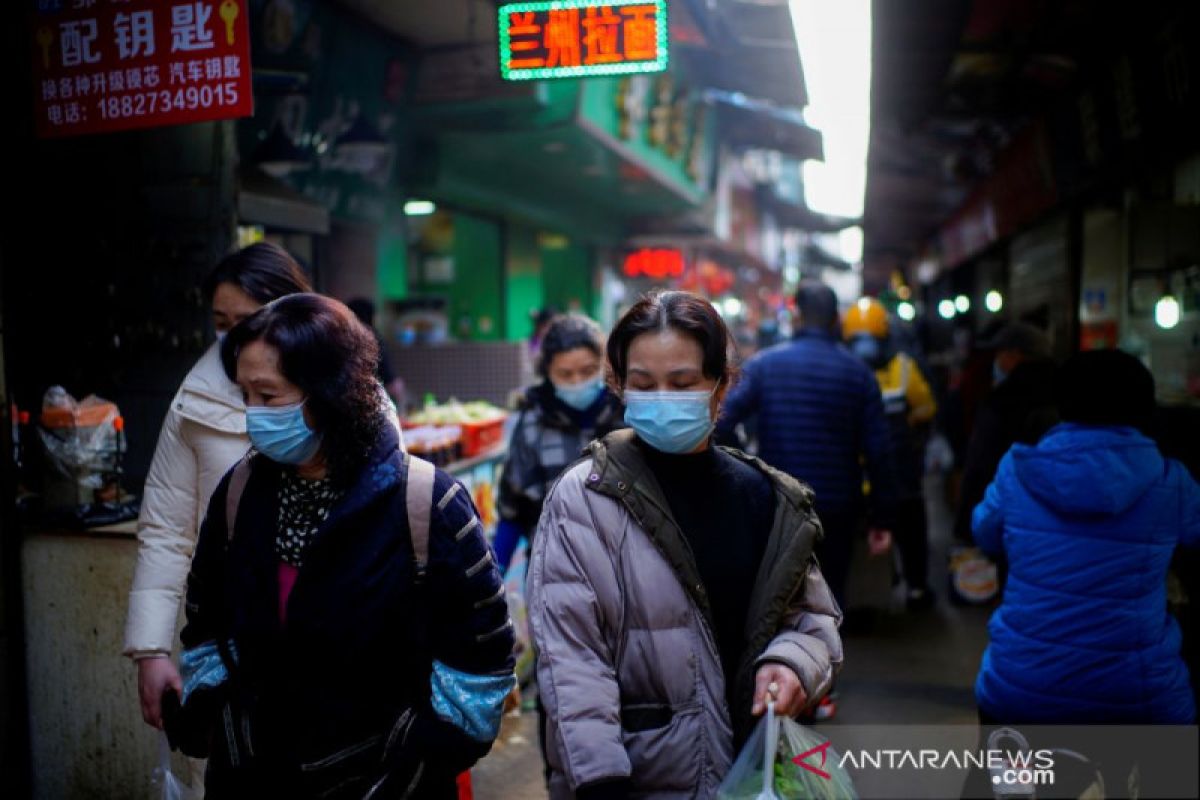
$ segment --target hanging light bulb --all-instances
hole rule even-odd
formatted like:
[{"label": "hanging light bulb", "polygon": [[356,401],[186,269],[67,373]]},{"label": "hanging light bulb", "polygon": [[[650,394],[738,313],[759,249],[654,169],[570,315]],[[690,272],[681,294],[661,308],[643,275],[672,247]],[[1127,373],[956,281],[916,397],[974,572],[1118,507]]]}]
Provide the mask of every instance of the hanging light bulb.
[{"label": "hanging light bulb", "polygon": [[897,313],[900,318],[905,321],[911,321],[915,319],[916,313],[915,306],[909,302],[901,302],[897,308]]},{"label": "hanging light bulb", "polygon": [[950,320],[955,316],[957,311],[955,301],[948,299],[943,299],[938,306],[938,313],[943,319]]},{"label": "hanging light bulb", "polygon": [[970,310],[971,304],[968,296],[961,294],[954,299],[954,305],[958,313],[966,313]]},{"label": "hanging light bulb", "polygon": [[985,297],[985,306],[990,313],[998,313],[1003,307],[1003,296],[998,290],[990,290]]},{"label": "hanging light bulb", "polygon": [[1163,329],[1168,330],[1175,328],[1178,324],[1180,320],[1180,307],[1176,298],[1169,294],[1165,294],[1157,302],[1155,306],[1155,321],[1158,326]]}]

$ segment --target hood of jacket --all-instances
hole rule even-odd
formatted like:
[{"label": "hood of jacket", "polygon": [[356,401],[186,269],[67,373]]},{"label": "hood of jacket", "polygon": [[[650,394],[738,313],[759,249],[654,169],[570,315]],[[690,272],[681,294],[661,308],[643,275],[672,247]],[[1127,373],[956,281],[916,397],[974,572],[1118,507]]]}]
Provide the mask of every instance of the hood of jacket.
[{"label": "hood of jacket", "polygon": [[[729,447],[722,450],[763,472],[774,485],[777,499],[773,526],[755,584],[747,619],[756,621],[747,631],[747,645],[736,677],[738,702],[734,714],[734,729],[745,735],[754,721],[748,716],[754,688],[754,662],[780,628],[789,603],[804,580],[815,543],[824,535],[813,509],[814,494],[808,486],[753,457]],[[684,536],[671,514],[667,498],[651,472],[631,429],[621,429],[591,443],[587,449],[594,467],[587,485],[589,489],[615,498],[625,506],[663,553],[686,591],[712,628],[711,612],[700,574]]]},{"label": "hood of jacket", "polygon": [[1013,449],[1014,467],[1018,478],[1028,491],[1049,507],[1062,513],[1115,515],[1129,510],[1165,472],[1165,461],[1154,442],[1135,429],[1126,427],[1090,426],[1065,423],[1054,427],[1037,446],[1016,445]]},{"label": "hood of jacket", "polygon": [[199,359],[185,378],[173,403],[173,409],[183,417],[210,428],[229,433],[246,434],[245,406],[240,388],[226,376],[220,357],[220,342],[215,342]]}]

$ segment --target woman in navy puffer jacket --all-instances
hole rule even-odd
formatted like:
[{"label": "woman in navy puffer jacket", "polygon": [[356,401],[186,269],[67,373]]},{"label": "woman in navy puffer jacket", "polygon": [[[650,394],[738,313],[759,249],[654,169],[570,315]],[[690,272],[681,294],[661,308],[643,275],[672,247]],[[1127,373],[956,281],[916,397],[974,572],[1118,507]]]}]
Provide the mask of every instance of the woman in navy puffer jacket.
[{"label": "woman in navy puffer jacket", "polygon": [[991,643],[984,655],[975,690],[983,721],[1002,723],[1063,723],[1192,724],[1196,710],[1187,668],[1180,654],[1181,630],[1167,608],[1166,575],[1175,547],[1200,545],[1200,488],[1180,463],[1163,457],[1154,442],[1143,434],[1154,412],[1154,378],[1136,359],[1117,350],[1079,354],[1065,364],[1058,378],[1059,411],[1064,422],[1051,430],[1036,446],[1017,445],[1004,457],[996,477],[972,515],[975,539],[986,552],[1005,555],[1010,568],[1003,601],[989,624]]}]

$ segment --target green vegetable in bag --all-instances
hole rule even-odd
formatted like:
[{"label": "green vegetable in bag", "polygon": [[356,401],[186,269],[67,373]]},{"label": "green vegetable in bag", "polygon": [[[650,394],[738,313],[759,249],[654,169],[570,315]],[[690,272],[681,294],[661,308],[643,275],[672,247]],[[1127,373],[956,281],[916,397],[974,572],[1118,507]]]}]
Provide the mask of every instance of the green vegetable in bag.
[{"label": "green vegetable in bag", "polygon": [[[777,723],[779,727],[778,745],[773,768],[773,792],[781,800],[857,800],[857,795],[849,775],[839,766],[840,755],[831,747],[826,750],[826,759],[823,766],[818,755],[809,756],[808,763],[830,775],[828,779],[794,763],[793,759],[826,743],[826,739],[812,729],[804,727],[790,718],[780,718]],[[763,791],[763,768],[767,735],[765,717],[757,726],[736,760],[718,791],[718,800],[756,800]]]}]

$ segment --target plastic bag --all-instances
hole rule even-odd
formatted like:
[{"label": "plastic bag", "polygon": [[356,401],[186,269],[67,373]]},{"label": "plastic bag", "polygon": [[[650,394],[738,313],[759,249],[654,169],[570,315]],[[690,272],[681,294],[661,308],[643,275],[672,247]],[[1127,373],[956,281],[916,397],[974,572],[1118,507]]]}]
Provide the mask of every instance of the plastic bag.
[{"label": "plastic bag", "polygon": [[112,474],[118,471],[124,446],[124,422],[116,405],[92,394],[78,402],[60,386],[53,386],[44,395],[38,431],[46,456],[46,462],[59,475],[75,486],[67,505],[91,503],[96,492],[103,489]]},{"label": "plastic bag", "polygon": [[196,790],[188,783],[186,783],[174,774],[171,763],[171,750],[166,735],[160,735],[159,762],[153,771],[151,781],[153,796],[162,800],[201,800],[203,793]]},{"label": "plastic bag", "polygon": [[526,544],[523,538],[518,544],[509,569],[505,577],[506,597],[510,619],[514,622],[516,663],[515,671],[520,685],[526,685],[534,678],[535,668],[534,651],[528,623],[528,613],[525,592],[526,577],[528,566],[526,559]]},{"label": "plastic bag", "polygon": [[[759,723],[739,755],[718,791],[718,800],[797,800],[813,798],[823,800],[856,800],[857,796],[850,777],[839,765],[840,757],[824,737],[789,718],[776,717],[771,709]],[[764,776],[769,768],[772,780],[764,783]],[[770,740],[775,740],[775,748],[769,748]],[[795,763],[799,756],[805,766]]]},{"label": "plastic bag", "polygon": [[948,440],[942,433],[938,432],[931,436],[925,450],[925,468],[927,473],[936,474],[944,474],[953,469],[955,462],[954,452]]}]

